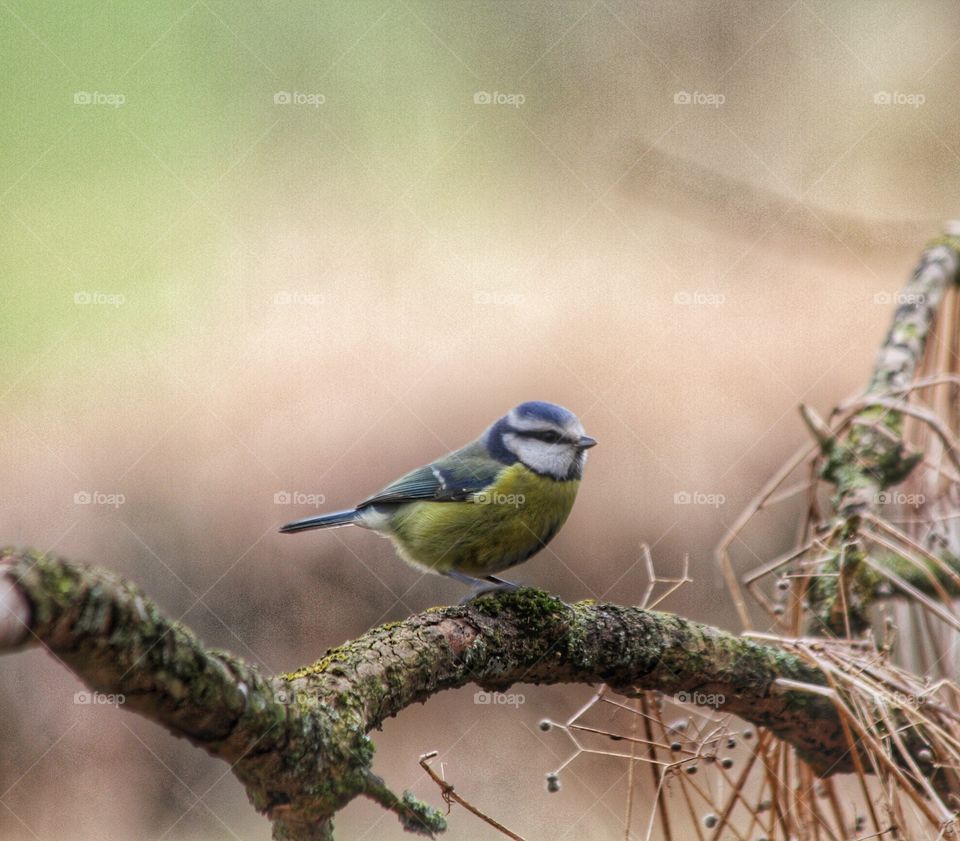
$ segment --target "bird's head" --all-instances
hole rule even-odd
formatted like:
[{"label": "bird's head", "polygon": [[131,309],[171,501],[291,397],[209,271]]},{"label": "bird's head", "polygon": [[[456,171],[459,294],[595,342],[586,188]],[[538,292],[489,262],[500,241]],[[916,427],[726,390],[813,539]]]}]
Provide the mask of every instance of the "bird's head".
[{"label": "bird's head", "polygon": [[489,428],[485,441],[491,455],[507,463],[518,461],[537,473],[559,480],[580,479],[586,459],[586,450],[595,445],[598,441],[586,435],[582,424],[572,412],[555,404],[538,401],[521,403]]}]

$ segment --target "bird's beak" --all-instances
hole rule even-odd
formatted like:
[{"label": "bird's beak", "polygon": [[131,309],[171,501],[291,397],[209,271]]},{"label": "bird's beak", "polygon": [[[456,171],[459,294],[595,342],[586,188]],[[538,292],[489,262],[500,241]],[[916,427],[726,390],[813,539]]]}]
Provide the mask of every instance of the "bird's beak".
[{"label": "bird's beak", "polygon": [[594,446],[598,443],[597,440],[589,436],[584,435],[579,438],[578,443],[578,448],[582,450],[588,449]]}]

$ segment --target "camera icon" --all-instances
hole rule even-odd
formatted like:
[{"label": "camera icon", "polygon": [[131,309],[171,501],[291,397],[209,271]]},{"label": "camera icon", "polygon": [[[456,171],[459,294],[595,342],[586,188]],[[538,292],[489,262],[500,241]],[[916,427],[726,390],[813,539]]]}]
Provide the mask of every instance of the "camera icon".
[{"label": "camera icon", "polygon": [[93,697],[91,693],[87,691],[79,691],[73,694],[73,704],[84,705],[90,705],[93,701]]},{"label": "camera icon", "polygon": [[692,496],[690,492],[686,491],[678,491],[673,496],[673,503],[679,505],[689,505],[692,501]]},{"label": "camera icon", "polygon": [[89,292],[76,292],[73,297],[74,303],[77,305],[89,305],[92,301],[92,294]]},{"label": "camera icon", "polygon": [[480,690],[474,694],[474,704],[488,705],[492,703],[492,693]]},{"label": "camera icon", "polygon": [[92,103],[92,93],[85,91],[76,91],[73,96],[73,101],[75,105],[88,105]]},{"label": "camera icon", "polygon": [[92,494],[87,491],[78,491],[73,496],[73,502],[77,505],[88,505],[92,503]]},{"label": "camera icon", "polygon": [[674,104],[681,105],[689,105],[692,101],[692,96],[689,92],[681,90],[675,93],[673,99]]},{"label": "camera icon", "polygon": [[692,297],[690,293],[686,291],[677,291],[674,296],[674,303],[680,305],[688,305],[692,302]]},{"label": "camera icon", "polygon": [[874,94],[873,100],[875,105],[890,105],[892,101],[892,97],[889,91],[879,91]]},{"label": "camera icon", "polygon": [[893,296],[888,292],[879,292],[875,294],[873,299],[875,304],[882,305],[887,305],[891,304],[893,300]]},{"label": "camera icon", "polygon": [[274,105],[288,105],[292,103],[292,94],[287,91],[279,91],[274,93],[273,98]]},{"label": "camera icon", "polygon": [[889,504],[894,501],[892,493],[887,492],[879,492],[876,496],[876,503],[882,505]]},{"label": "camera icon", "polygon": [[474,93],[473,98],[474,104],[481,105],[487,105],[492,103],[492,95],[486,91],[478,91]]},{"label": "camera icon", "polygon": [[273,499],[275,505],[289,505],[292,501],[292,494],[288,491],[279,491],[273,494]]}]

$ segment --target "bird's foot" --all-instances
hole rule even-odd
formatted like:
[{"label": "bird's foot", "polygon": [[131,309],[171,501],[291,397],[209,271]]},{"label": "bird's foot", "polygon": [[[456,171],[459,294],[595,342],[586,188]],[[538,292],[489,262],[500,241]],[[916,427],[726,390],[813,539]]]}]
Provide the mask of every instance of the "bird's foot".
[{"label": "bird's foot", "polygon": [[465,604],[481,596],[497,592],[511,592],[517,590],[521,585],[501,579],[495,576],[487,576],[483,579],[475,578],[452,570],[447,576],[471,587],[471,591],[460,600],[460,604]]}]

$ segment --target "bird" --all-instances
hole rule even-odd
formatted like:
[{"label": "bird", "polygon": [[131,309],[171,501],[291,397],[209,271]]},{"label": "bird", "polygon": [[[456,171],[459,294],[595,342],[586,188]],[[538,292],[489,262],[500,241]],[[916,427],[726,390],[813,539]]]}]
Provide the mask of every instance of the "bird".
[{"label": "bird", "polygon": [[543,401],[521,403],[492,424],[474,441],[406,474],[350,509],[306,517],[280,527],[282,534],[357,525],[390,539],[402,560],[422,571],[444,575],[472,588],[464,601],[494,590],[513,590],[519,586],[496,575],[531,558],[555,537],[571,511],[580,484],[589,449],[597,444],[574,413],[558,405]]}]

